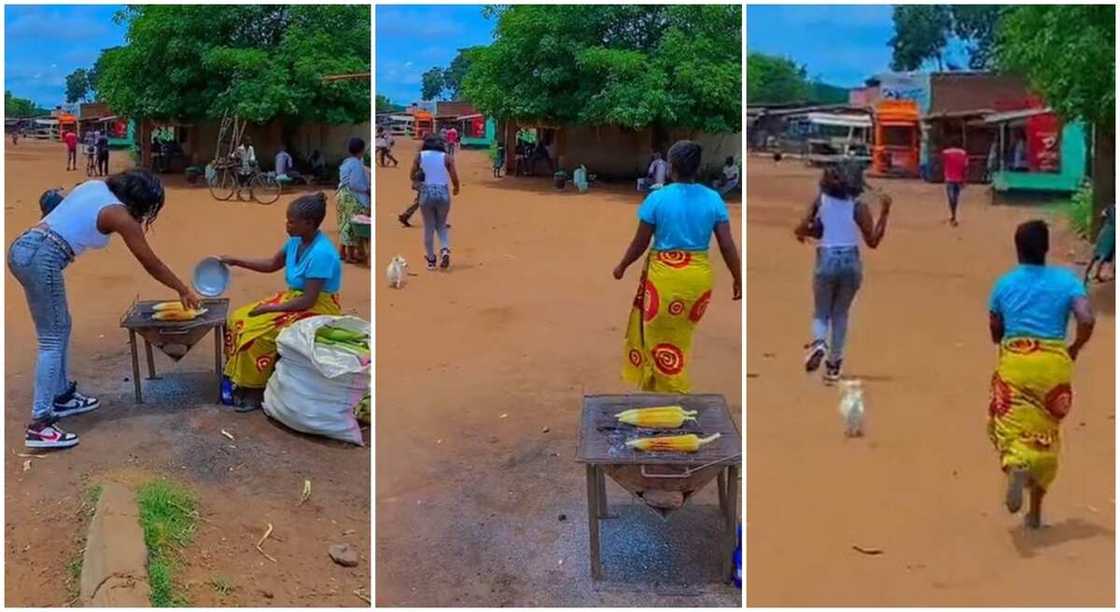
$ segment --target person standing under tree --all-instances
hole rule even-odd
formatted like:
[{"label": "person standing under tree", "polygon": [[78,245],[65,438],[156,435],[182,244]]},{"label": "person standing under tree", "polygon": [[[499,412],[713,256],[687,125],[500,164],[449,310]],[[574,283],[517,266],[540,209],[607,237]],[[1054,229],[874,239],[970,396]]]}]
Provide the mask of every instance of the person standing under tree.
[{"label": "person standing under tree", "polygon": [[960,194],[967,177],[968,169],[968,153],[954,143],[941,152],[942,157],[946,190],[950,212],[950,224],[954,227],[958,226],[957,211]]}]

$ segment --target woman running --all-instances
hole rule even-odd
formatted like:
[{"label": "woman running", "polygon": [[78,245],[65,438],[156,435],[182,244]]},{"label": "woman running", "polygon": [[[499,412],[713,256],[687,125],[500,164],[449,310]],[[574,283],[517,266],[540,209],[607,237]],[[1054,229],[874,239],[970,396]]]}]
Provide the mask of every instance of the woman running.
[{"label": "woman running", "polygon": [[424,139],[420,152],[415,159],[410,173],[413,181],[421,181],[419,196],[420,209],[423,219],[423,230],[426,264],[429,271],[436,271],[437,259],[434,247],[434,235],[438,235],[441,246],[438,262],[439,269],[447,270],[450,265],[450,250],[448,217],[451,204],[451,195],[459,195],[460,183],[453,157],[446,153],[445,144],[439,137],[429,136]]},{"label": "woman running", "polygon": [[[1045,265],[1049,242],[1048,227],[1044,221],[1034,220],[1022,224],[1016,229],[1015,242],[1019,265],[996,281],[989,300],[989,321],[991,340],[999,346],[998,366],[991,382],[988,434],[999,454],[1001,467],[1007,476],[1006,507],[1013,514],[1021,509],[1024,488],[1030,488],[1030,508],[1025,518],[1026,527],[1033,529],[1041,528],[1041,500],[1057,475],[1061,420],[1070,412],[1072,399],[1071,380],[1074,361],[1092,335],[1095,319],[1084,285],[1076,276],[1064,268]],[[1077,322],[1074,342],[1066,346],[1067,326],[1071,313]]]},{"label": "woman running", "polygon": [[147,170],[138,169],[111,176],[106,180],[90,180],[78,186],[35,226],[25,232],[12,243],[8,252],[8,268],[23,287],[38,337],[38,354],[36,362],[32,419],[25,432],[25,446],[33,448],[67,448],[78,444],[79,436],[63,431],[57,424],[58,419],[92,411],[100,406],[98,399],[81,394],[68,376],[68,353],[71,328],[63,270],[86,250],[106,248],[113,234],[118,234],[147,273],[159,282],[177,292],[185,308],[198,308],[200,298],[152,252],[145,235],[164,205],[165,195],[160,180]]},{"label": "woman running", "polygon": [[814,311],[812,326],[813,339],[806,347],[805,368],[808,373],[816,371],[827,354],[824,380],[831,383],[839,380],[848,326],[849,310],[862,281],[862,268],[859,245],[860,237],[869,248],[876,249],[884,236],[892,200],[882,193],[879,220],[874,220],[868,206],[858,198],[866,186],[860,172],[846,172],[844,168],[830,166],[824,170],[820,183],[821,192],[811,205],[807,215],[795,230],[795,236],[802,242],[811,237],[819,239],[813,279]]},{"label": "woman running", "polygon": [[621,261],[613,272],[614,278],[622,279],[626,270],[646,252],[652,240],[628,322],[622,377],[645,392],[688,393],[692,387],[688,373],[693,333],[711,300],[712,270],[708,255],[709,243],[714,233],[725,263],[733,277],[732,300],[741,299],[741,271],[739,255],[731,232],[726,204],[715,191],[697,182],[702,153],[701,145],[690,141],[679,141],[670,148],[668,155],[672,184],[650,193],[639,209],[637,231]]}]

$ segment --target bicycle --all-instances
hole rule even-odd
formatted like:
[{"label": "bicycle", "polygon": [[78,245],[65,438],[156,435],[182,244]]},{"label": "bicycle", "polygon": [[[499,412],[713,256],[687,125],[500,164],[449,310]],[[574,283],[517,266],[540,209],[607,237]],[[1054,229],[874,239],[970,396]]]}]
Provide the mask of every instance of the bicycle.
[{"label": "bicycle", "polygon": [[208,171],[207,181],[212,197],[221,201],[228,201],[236,194],[240,197],[240,193],[247,188],[251,199],[262,205],[271,205],[279,199],[282,191],[282,186],[272,173],[263,173],[258,168],[254,167],[250,175],[246,178],[239,172],[240,168],[236,162],[226,162],[212,167],[212,174]]}]

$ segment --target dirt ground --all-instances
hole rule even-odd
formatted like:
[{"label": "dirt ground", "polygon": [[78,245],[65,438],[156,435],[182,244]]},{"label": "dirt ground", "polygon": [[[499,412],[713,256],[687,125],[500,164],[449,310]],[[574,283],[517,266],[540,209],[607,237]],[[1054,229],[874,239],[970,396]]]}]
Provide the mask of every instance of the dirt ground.
[{"label": "dirt ground", "polygon": [[[179,365],[156,353],[158,381],[144,381],[145,405],[134,405],[127,334],[117,324],[134,297],[172,299],[176,297],[145,274],[118,238],[113,238],[107,250],[88,252],[66,270],[68,298],[74,323],[71,345],[71,370],[85,391],[101,398],[103,406],[96,412],[66,420],[64,426],[81,436],[80,446],[31,460],[31,471],[24,471],[22,434],[31,406],[35,334],[20,285],[6,274],[6,583],[6,604],[16,606],[59,606],[68,603],[67,564],[78,555],[81,537],[77,515],[85,487],[109,480],[134,485],[165,475],[197,493],[201,517],[194,542],[186,549],[180,574],[190,603],[199,606],[367,606],[353,591],[369,596],[370,574],[369,450],[300,435],[276,425],[260,412],[244,415],[214,404],[213,337],[205,338]],[[148,236],[154,249],[175,272],[186,279],[197,260],[210,254],[271,255],[283,242],[287,193],[273,206],[214,201],[204,188],[187,186],[179,175],[167,177],[167,204]],[[72,187],[85,173],[65,172],[63,145],[25,141],[6,148],[5,245],[38,220],[38,195],[49,187]],[[282,288],[284,277],[236,270],[227,296],[234,306]],[[343,310],[368,319],[371,307],[368,269],[346,266],[343,284]],[[327,556],[329,544],[347,542],[363,552],[358,568],[342,568]],[[269,522],[276,529],[263,548],[278,561],[274,564],[254,549]],[[305,478],[313,482],[311,501],[298,505]],[[227,595],[220,595],[210,582],[228,582],[234,589]],[[123,169],[128,162],[125,153],[114,153],[113,167]],[[324,226],[334,239],[333,209]],[[222,435],[222,429],[236,437],[232,442]]]},{"label": "dirt ground", "polygon": [[[846,440],[837,408],[839,392],[804,374],[801,359],[810,328],[812,247],[795,242],[792,229],[815,193],[818,174],[797,161],[750,160],[747,173],[748,439],[747,581],[749,606],[969,605],[974,606],[1113,606],[1115,578],[1114,487],[1115,300],[1113,284],[1093,287],[1092,298],[1099,317],[1094,337],[1076,362],[1074,408],[1064,424],[1061,471],[1044,505],[1045,530],[1030,534],[1001,506],[1003,479],[995,452],[985,436],[988,385],[997,356],[988,336],[986,302],[994,279],[1014,265],[1013,227],[1040,210],[990,206],[987,188],[971,185],[962,193],[961,227],[949,228],[943,186],[900,180],[878,181],[895,201],[886,238],[877,251],[864,251],[865,281],[854,306],[845,373],[865,381],[867,436]],[[1056,219],[1050,263],[1067,264],[1088,249],[1070,239]],[[861,554],[853,546],[882,550],[878,555]]]},{"label": "dirt ground", "polygon": [[[395,152],[402,162],[398,168],[376,168],[377,273],[377,604],[387,606],[739,606],[740,591],[720,584],[715,487],[708,487],[666,522],[639,506],[614,483],[607,485],[611,511],[621,517],[603,522],[604,582],[593,586],[589,574],[585,476],[575,457],[577,420],[583,394],[631,392],[619,378],[623,334],[639,271],[636,265],[621,282],[610,275],[633,233],[639,196],[631,186],[593,186],[590,194],[556,193],[546,178],[492,178],[485,151],[463,151],[457,156],[463,191],[453,201],[450,217],[453,261],[450,273],[425,271],[421,229],[403,229],[395,218],[412,199],[408,171],[417,143],[401,141]],[[740,307],[731,300],[729,273],[718,263],[713,302],[695,335],[694,391],[723,393],[735,414],[741,414]],[[404,290],[385,289],[383,266],[397,253],[405,257],[415,275]],[[732,204],[732,225],[738,234],[740,206]]]}]

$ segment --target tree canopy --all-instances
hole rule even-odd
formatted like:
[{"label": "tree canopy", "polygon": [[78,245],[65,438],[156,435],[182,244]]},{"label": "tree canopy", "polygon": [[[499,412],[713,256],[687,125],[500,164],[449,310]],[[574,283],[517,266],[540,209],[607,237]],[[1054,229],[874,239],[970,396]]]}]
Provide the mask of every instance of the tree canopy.
[{"label": "tree canopy", "polygon": [[12,91],[5,90],[5,103],[4,112],[6,117],[13,118],[27,118],[46,115],[50,113],[49,109],[41,107],[30,99],[26,99],[13,96]]},{"label": "tree canopy", "polygon": [[421,77],[421,98],[424,100],[433,100],[440,97],[444,89],[444,74],[443,70],[437,67],[433,67],[423,73]]},{"label": "tree canopy", "polygon": [[492,45],[471,49],[461,94],[482,112],[502,119],[617,126],[634,129],[650,126],[679,127],[717,133],[741,130],[741,5],[697,5],[675,6],[623,5],[563,6],[519,5],[489,10],[497,21]]},{"label": "tree canopy", "polygon": [[747,60],[747,98],[750,104],[778,104],[803,102],[813,104],[839,104],[848,102],[848,89],[827,84],[807,78],[807,68],[787,58],[755,52],[749,52]]},{"label": "tree canopy", "polygon": [[323,82],[322,76],[370,71],[370,5],[147,5],[129,7],[118,14],[117,19],[127,25],[126,45],[103,51],[97,63],[95,87],[100,98],[120,114],[165,119],[217,118],[227,111],[259,124],[279,117],[337,124],[369,121],[370,97],[366,81]]},{"label": "tree canopy", "polygon": [[88,70],[84,68],[77,68],[66,77],[66,102],[71,103],[88,101],[94,96],[95,92],[94,84],[96,76],[93,70]]},{"label": "tree canopy", "polygon": [[384,112],[395,112],[404,110],[404,106],[396,104],[389,97],[379,94],[375,98],[375,111],[379,113]]},{"label": "tree canopy", "polygon": [[1114,123],[1115,93],[1115,26],[1113,5],[1025,5],[1008,9],[998,26],[996,56],[1002,69],[1025,76],[1031,90],[1038,92],[1063,118],[1084,120],[1112,130]]},{"label": "tree canopy", "polygon": [[1003,7],[994,5],[903,5],[894,7],[892,18],[895,32],[888,44],[893,48],[891,70],[911,71],[920,69],[926,62],[933,62],[939,70],[962,68],[949,58],[950,42],[960,43],[967,55],[967,68],[977,70],[990,68],[993,62],[993,50],[995,42],[995,32]]}]

